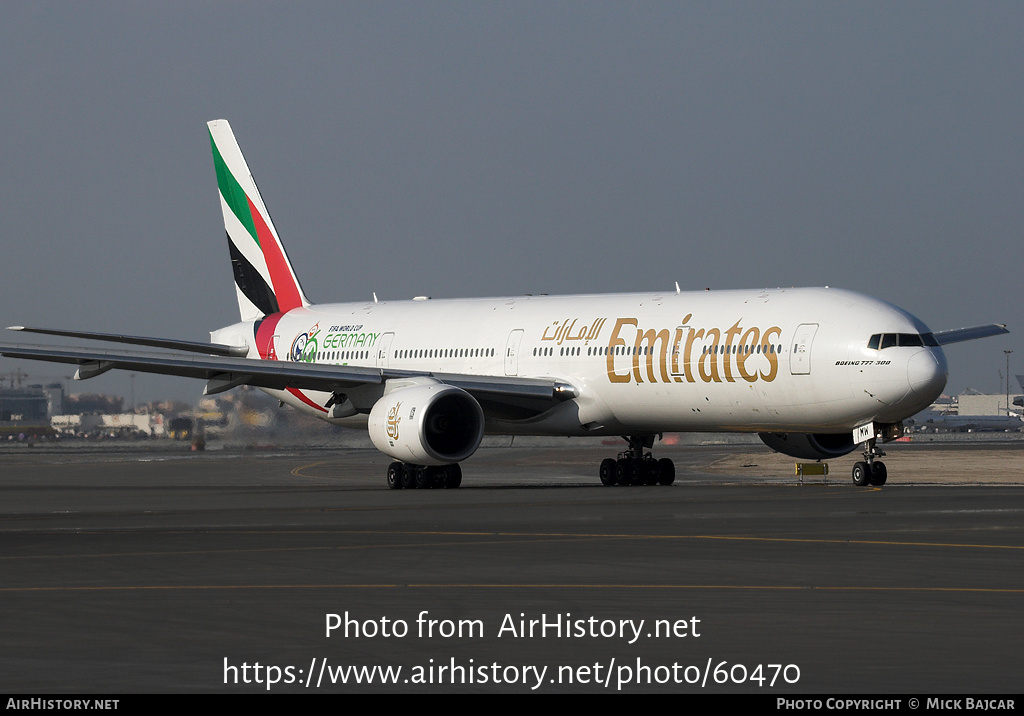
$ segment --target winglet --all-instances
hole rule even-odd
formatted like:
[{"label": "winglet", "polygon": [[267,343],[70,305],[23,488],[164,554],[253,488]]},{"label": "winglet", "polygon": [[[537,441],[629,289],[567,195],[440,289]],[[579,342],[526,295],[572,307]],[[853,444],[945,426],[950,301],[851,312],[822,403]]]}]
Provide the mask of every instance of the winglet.
[{"label": "winglet", "polygon": [[985,325],[942,331],[933,333],[933,336],[940,345],[976,339],[1009,333],[1005,324],[989,324]]}]

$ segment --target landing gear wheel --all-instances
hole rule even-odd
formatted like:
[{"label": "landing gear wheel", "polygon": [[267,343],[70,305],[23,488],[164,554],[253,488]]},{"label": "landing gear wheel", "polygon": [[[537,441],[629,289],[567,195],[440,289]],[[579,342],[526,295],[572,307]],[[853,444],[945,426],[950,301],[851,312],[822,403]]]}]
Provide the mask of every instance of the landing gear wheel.
[{"label": "landing gear wheel", "polygon": [[667,486],[673,484],[675,479],[674,462],[668,458],[663,458],[657,461],[658,471],[658,484]]},{"label": "landing gear wheel", "polygon": [[403,471],[404,467],[401,462],[392,462],[389,466],[387,472],[387,484],[390,489],[402,489],[403,485]]},{"label": "landing gear wheel", "polygon": [[630,467],[630,485],[643,485],[644,477],[647,473],[645,464],[641,462],[631,462]]},{"label": "landing gear wheel", "polygon": [[634,469],[633,461],[628,459],[621,459],[616,462],[616,484],[626,486],[632,484]]},{"label": "landing gear wheel", "polygon": [[426,489],[432,487],[434,479],[433,471],[431,468],[424,466],[418,466],[415,471],[415,483],[417,489]]},{"label": "landing gear wheel", "polygon": [[657,461],[653,459],[646,459],[643,464],[643,473],[642,484],[647,485],[653,485],[657,484],[660,474],[660,469]]},{"label": "landing gear wheel", "polygon": [[874,486],[881,486],[885,484],[887,480],[887,470],[884,463],[877,460],[870,464],[871,471],[870,480],[870,484]]},{"label": "landing gear wheel", "polygon": [[601,462],[599,474],[602,485],[614,485],[616,481],[616,461],[610,458],[606,458]]},{"label": "landing gear wheel", "polygon": [[461,466],[456,463],[447,466],[445,469],[444,483],[444,487],[450,489],[454,489],[460,486],[462,479],[462,475]]},{"label": "landing gear wheel", "polygon": [[416,467],[409,464],[404,464],[402,474],[402,487],[406,489],[412,489],[416,487]]},{"label": "landing gear wheel", "polygon": [[855,462],[852,472],[853,483],[858,486],[867,486],[871,480],[871,470],[869,464],[862,461]]},{"label": "landing gear wheel", "polygon": [[872,437],[865,442],[863,452],[864,460],[855,464],[853,470],[853,480],[855,485],[862,486],[869,484],[873,486],[880,486],[885,484],[887,479],[887,472],[886,467],[880,459],[886,453],[877,447],[877,437]]}]

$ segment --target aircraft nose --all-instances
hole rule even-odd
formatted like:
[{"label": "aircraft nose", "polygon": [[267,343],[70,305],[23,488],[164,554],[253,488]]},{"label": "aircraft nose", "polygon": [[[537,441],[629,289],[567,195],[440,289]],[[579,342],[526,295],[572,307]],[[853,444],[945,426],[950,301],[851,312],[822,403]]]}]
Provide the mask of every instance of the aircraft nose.
[{"label": "aircraft nose", "polygon": [[907,365],[908,379],[911,388],[912,394],[927,399],[929,404],[940,395],[945,386],[947,378],[947,367],[944,355],[939,349],[929,349],[917,353],[910,358]]}]

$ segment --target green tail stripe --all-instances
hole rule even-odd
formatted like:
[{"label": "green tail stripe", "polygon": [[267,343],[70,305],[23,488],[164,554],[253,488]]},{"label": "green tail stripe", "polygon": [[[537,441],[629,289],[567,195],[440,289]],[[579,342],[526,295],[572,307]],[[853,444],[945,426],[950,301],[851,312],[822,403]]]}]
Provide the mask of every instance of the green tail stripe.
[{"label": "green tail stripe", "polygon": [[243,189],[234,177],[222,157],[211,133],[210,137],[216,172],[218,186],[221,194],[234,214],[247,230],[255,242],[259,245],[259,241],[253,219],[249,209],[248,199]]}]

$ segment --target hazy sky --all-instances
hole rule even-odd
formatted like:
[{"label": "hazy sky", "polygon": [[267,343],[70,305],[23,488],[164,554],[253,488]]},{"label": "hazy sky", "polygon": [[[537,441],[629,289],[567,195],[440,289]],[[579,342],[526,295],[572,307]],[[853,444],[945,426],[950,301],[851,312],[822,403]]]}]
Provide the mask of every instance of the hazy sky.
[{"label": "hazy sky", "polygon": [[[902,306],[937,330],[989,322],[1009,323],[1012,335],[949,347],[949,389],[996,392],[1009,348],[1012,373],[1024,373],[1024,325],[1020,317],[1024,205],[1024,3],[618,2],[255,2],[0,2],[0,232],[0,325],[27,324],[207,340],[208,331],[238,319],[205,121],[230,120],[308,296],[317,302],[389,298],[650,290],[824,285],[860,290]],[[136,398],[198,398],[201,382],[137,376]],[[21,367],[39,381],[71,374],[64,366],[2,359],[0,371]],[[71,388],[129,394],[129,375],[113,373]]]}]

